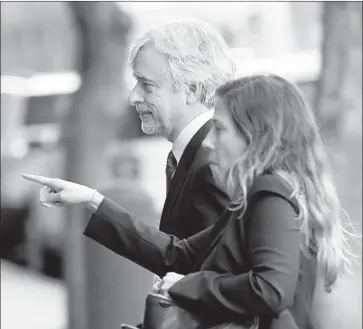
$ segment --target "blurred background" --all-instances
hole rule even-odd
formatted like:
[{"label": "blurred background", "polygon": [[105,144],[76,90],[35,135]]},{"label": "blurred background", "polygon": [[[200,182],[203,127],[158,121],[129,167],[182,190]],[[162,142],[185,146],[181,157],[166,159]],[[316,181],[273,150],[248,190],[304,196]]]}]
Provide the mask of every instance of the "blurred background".
[{"label": "blurred background", "polygon": [[[277,73],[298,84],[319,118],[333,166],[340,199],[359,234],[362,229],[362,2],[356,2],[124,2],[1,2],[1,328],[74,329],[119,328],[120,323],[139,323],[142,318],[145,295],[151,288],[152,275],[90,241],[82,235],[89,214],[79,209],[45,209],[40,207],[38,200],[39,187],[20,178],[22,172],[65,178],[94,187],[118,201],[140,218],[152,225],[157,225],[165,196],[164,162],[171,145],[162,139],[143,135],[136,111],[127,104],[127,97],[134,83],[126,62],[128,45],[136,35],[156,24],[183,17],[199,18],[221,30],[228,43],[237,66],[237,76],[254,73]],[[359,256],[355,262],[353,273],[340,283],[331,295],[317,293],[315,311],[319,329],[357,329],[362,327],[362,262]],[[361,255],[361,244],[354,244],[355,253]]]}]

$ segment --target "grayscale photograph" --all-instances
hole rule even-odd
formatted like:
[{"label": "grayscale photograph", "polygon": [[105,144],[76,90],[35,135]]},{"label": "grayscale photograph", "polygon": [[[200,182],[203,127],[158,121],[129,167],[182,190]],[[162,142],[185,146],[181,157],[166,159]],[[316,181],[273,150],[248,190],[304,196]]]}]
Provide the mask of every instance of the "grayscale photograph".
[{"label": "grayscale photograph", "polygon": [[362,1],[167,1],[1,1],[1,329],[361,329],[362,322]]}]

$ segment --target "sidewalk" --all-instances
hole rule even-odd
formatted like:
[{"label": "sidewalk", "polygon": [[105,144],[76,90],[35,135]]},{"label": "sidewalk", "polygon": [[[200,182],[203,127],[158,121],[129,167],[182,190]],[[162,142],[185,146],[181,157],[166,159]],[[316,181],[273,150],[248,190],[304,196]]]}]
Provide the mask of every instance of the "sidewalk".
[{"label": "sidewalk", "polygon": [[28,269],[18,266],[5,260],[1,260],[1,329],[22,329],[26,328],[43,329],[67,329],[67,294],[64,285],[59,281],[50,279],[33,272]]}]

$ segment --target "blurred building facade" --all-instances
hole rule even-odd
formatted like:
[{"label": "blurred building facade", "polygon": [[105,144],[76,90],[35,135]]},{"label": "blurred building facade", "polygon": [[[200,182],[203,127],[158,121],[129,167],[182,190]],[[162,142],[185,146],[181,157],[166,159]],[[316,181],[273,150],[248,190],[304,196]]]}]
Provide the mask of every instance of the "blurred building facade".
[{"label": "blurred building facade", "polygon": [[[35,231],[35,225],[29,225],[23,215],[25,209],[32,208],[35,212],[32,218],[38,214],[37,203],[32,203],[37,196],[34,192],[38,187],[27,184],[21,178],[21,173],[25,171],[41,172],[58,176],[63,170],[63,161],[59,144],[60,134],[59,122],[69,108],[72,95],[79,86],[80,82],[76,72],[77,44],[78,40],[77,31],[66,3],[60,2],[1,2],[1,150],[1,185],[2,229],[5,240],[11,236],[7,231],[14,225],[21,225],[30,230],[23,234],[28,235]],[[51,242],[54,232],[61,231],[61,211],[55,212],[55,221],[41,224],[42,230]],[[29,258],[22,245],[19,245],[20,258]],[[30,258],[38,258],[34,253]],[[16,222],[13,218],[20,218]]]},{"label": "blurred building facade", "polygon": [[192,17],[203,20],[220,29],[224,35],[230,47],[245,47],[252,48],[256,56],[262,57],[275,56],[298,50],[318,49],[320,45],[321,31],[320,16],[322,7],[320,2],[214,2],[210,3],[192,2],[186,6],[179,2],[166,2],[158,3],[144,2],[142,12],[137,3],[120,2],[119,5],[133,15],[136,22],[134,32],[137,36],[145,28],[176,19]]},{"label": "blurred building facade", "polygon": [[[44,121],[53,122],[57,119],[57,115],[67,108],[57,95],[57,88],[60,94],[66,94],[65,87],[68,81],[64,79],[64,73],[75,72],[77,53],[77,31],[72,21],[71,14],[66,4],[61,2],[37,2],[33,3],[23,2],[2,2],[1,7],[1,50],[2,106],[2,137],[12,130],[14,125],[20,118],[34,123]],[[26,83],[32,78],[43,75],[43,80],[36,83]],[[52,84],[52,90],[44,88],[47,83]],[[25,111],[29,105],[33,111]]]}]

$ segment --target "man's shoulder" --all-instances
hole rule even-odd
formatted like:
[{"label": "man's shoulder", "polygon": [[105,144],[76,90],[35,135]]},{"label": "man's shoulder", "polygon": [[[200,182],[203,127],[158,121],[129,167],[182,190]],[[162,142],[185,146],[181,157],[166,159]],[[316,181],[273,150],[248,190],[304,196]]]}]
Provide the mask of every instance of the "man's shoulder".
[{"label": "man's shoulder", "polygon": [[202,185],[203,189],[206,185],[213,185],[219,189],[221,188],[217,182],[216,183],[215,177],[213,173],[212,163],[210,159],[210,153],[211,153],[210,149],[206,148],[201,145],[195,155],[187,171],[187,179],[190,184],[194,187],[192,188],[198,190]]},{"label": "man's shoulder", "polygon": [[197,170],[202,167],[209,166],[211,165],[210,156],[211,152],[210,149],[205,146],[204,147],[203,141],[200,146],[196,152],[190,167],[192,169]]}]

